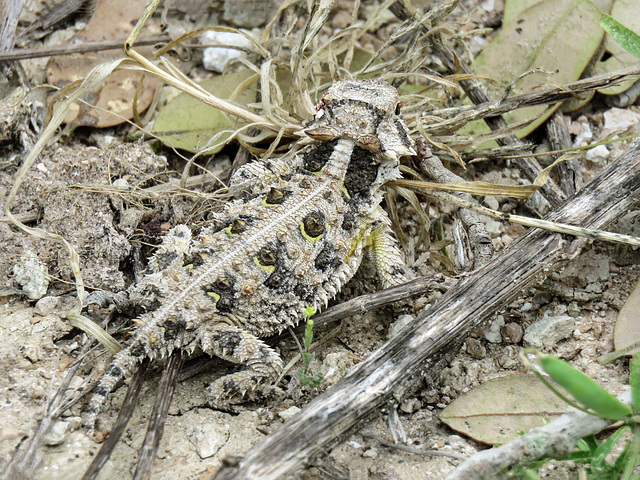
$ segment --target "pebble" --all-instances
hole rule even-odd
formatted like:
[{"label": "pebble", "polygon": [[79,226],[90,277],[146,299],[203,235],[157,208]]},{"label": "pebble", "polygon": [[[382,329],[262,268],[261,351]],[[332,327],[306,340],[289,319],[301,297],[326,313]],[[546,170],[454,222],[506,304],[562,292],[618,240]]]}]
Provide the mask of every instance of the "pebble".
[{"label": "pebble", "polygon": [[416,412],[422,408],[422,402],[416,398],[411,398],[403,401],[399,408],[403,413],[410,414]]},{"label": "pebble", "polygon": [[278,415],[282,420],[286,422],[287,421],[301,411],[302,410],[298,407],[296,406],[292,406],[287,409],[279,413]]},{"label": "pebble", "polygon": [[365,450],[362,455],[363,457],[368,458],[377,458],[378,454],[377,449],[373,448],[371,448],[366,450]]},{"label": "pebble", "polygon": [[612,108],[604,113],[604,127],[602,135],[605,136],[615,131],[621,130],[625,130],[630,127],[639,123],[640,123],[640,115],[628,109]]},{"label": "pebble", "polygon": [[31,251],[25,251],[19,263],[14,266],[13,271],[16,281],[21,285],[23,290],[31,300],[36,300],[41,298],[45,295],[49,285],[48,269],[44,263],[40,261],[35,253]]},{"label": "pebble", "polygon": [[[205,69],[216,72],[222,73],[229,62],[235,59],[246,56],[245,52],[241,50],[226,48],[210,47],[204,49],[203,56],[203,65]],[[232,45],[253,50],[253,43],[240,33],[229,32],[207,31],[203,33],[202,44],[219,45]]]},{"label": "pebble", "polygon": [[568,315],[546,317],[528,327],[525,331],[524,340],[533,346],[539,348],[546,346],[552,346],[564,339],[570,337],[575,326],[575,319]]},{"label": "pebble", "polygon": [[319,370],[323,377],[322,385],[326,386],[330,386],[338,382],[341,378],[345,376],[352,363],[352,360],[350,354],[346,352],[334,352],[326,355]]},{"label": "pebble", "polygon": [[45,296],[38,300],[34,307],[34,313],[39,315],[44,316],[48,315],[54,312],[58,307],[60,303],[60,297],[49,296]]},{"label": "pebble", "polygon": [[605,145],[600,145],[588,150],[585,154],[585,158],[590,161],[597,164],[605,162],[608,158],[610,153]]},{"label": "pebble", "polygon": [[502,343],[502,336],[500,332],[501,328],[505,325],[505,321],[503,315],[498,315],[492,322],[488,328],[484,332],[484,336],[486,340],[492,343]]},{"label": "pebble", "polygon": [[487,353],[486,349],[482,343],[478,339],[472,338],[466,339],[466,350],[469,355],[476,359],[480,359],[485,358]]},{"label": "pebble", "polygon": [[510,322],[505,325],[501,330],[502,337],[504,342],[510,344],[517,344],[522,340],[523,336],[523,329],[521,325],[514,322]]},{"label": "pebble", "polygon": [[42,441],[44,445],[51,446],[56,446],[62,444],[66,438],[69,428],[70,424],[66,421],[57,421],[51,425],[43,437]]},{"label": "pebble", "polygon": [[388,338],[390,339],[397,335],[402,329],[414,319],[413,316],[404,314],[406,315],[400,315],[397,320],[390,325],[389,328]]},{"label": "pebble", "polygon": [[211,457],[217,453],[225,444],[228,440],[230,436],[228,429],[220,428],[211,428],[210,426],[198,425],[193,430],[189,436],[189,439],[194,446],[199,457],[203,459]]},{"label": "pebble", "polygon": [[487,207],[492,209],[494,210],[498,210],[500,205],[499,204],[498,200],[493,196],[486,196],[484,199],[484,203]]}]

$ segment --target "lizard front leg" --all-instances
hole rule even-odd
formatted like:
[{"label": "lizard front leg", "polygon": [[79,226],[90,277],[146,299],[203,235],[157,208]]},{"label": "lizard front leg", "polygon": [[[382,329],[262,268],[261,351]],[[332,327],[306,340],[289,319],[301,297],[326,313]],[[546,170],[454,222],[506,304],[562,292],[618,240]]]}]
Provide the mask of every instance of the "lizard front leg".
[{"label": "lizard front leg", "polygon": [[407,268],[390,226],[390,221],[385,211],[379,206],[374,212],[374,220],[371,225],[371,232],[366,241],[365,246],[372,257],[382,283],[384,289],[408,282],[407,272]]}]

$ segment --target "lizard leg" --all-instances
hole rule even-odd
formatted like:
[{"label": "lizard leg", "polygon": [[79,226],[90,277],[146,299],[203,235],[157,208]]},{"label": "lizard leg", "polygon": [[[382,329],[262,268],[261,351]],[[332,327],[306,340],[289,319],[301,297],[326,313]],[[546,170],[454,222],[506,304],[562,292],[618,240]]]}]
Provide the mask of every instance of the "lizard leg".
[{"label": "lizard leg", "polygon": [[366,241],[366,246],[373,259],[384,288],[388,288],[394,286],[399,285],[408,281],[407,272],[407,268],[390,226],[390,222],[386,213],[379,206],[374,213],[375,219],[371,226],[371,232]]},{"label": "lizard leg", "polygon": [[210,403],[213,407],[227,409],[230,404],[240,403],[246,393],[256,390],[260,385],[274,381],[279,375],[283,367],[282,360],[275,350],[256,337],[236,326],[225,323],[214,323],[204,326],[198,340],[203,351],[208,354],[244,366],[243,370],[221,377],[211,384],[208,389]]}]

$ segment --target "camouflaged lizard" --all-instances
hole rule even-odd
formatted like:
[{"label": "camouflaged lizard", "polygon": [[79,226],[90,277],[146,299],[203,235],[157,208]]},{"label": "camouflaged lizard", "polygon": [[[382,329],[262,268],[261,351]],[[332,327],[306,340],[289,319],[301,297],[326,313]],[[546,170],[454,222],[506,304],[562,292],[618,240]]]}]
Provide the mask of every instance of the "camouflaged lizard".
[{"label": "camouflaged lizard", "polygon": [[281,356],[259,339],[276,334],[300,321],[306,306],[323,307],[358,270],[365,249],[369,249],[385,287],[406,281],[403,263],[390,230],[388,217],[380,206],[385,182],[399,177],[399,156],[416,154],[401,115],[398,92],[390,85],[376,81],[340,81],[322,97],[315,117],[301,130],[314,141],[289,160],[270,159],[245,165],[232,176],[229,189],[238,198],[227,204],[213,226],[205,229],[194,239],[188,226],[178,225],[172,229],[151,259],[144,279],[129,289],[129,298],[146,311],[134,321],[136,328],[126,347],[116,355],[99,382],[91,401],[86,423],[91,429],[107,398],[119,381],[130,376],[145,357],[151,360],[163,358],[177,348],[191,353],[196,349],[242,366],[241,371],[219,378],[207,389],[211,406],[223,408],[240,401],[245,394],[274,381],[282,370]]}]

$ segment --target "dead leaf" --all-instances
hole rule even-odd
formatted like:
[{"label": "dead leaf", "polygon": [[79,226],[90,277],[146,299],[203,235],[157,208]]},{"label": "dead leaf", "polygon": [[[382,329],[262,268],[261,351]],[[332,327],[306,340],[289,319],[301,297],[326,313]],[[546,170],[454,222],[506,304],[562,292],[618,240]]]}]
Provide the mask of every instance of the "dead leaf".
[{"label": "dead leaf", "polygon": [[[80,126],[107,127],[121,124],[127,119],[133,118],[133,104],[135,92],[142,79],[142,72],[119,71],[111,74],[103,84],[84,98],[90,104],[106,111],[90,108],[85,105],[75,104],[75,108],[68,113],[65,122]],[[145,10],[145,0],[100,0],[91,19],[84,29],[76,35],[72,42],[84,42],[126,39],[133,25]],[[109,51],[50,58],[47,64],[47,75],[48,83],[60,88],[72,82],[83,78],[95,66],[123,54]],[[159,80],[147,75],[137,101],[138,112],[142,112],[148,108],[157,90],[161,84]],[[158,34],[160,30],[158,26],[150,21],[147,25],[146,34],[151,35]],[[150,55],[151,49],[139,48],[138,51]],[[50,94],[48,101],[52,101],[54,94]],[[120,115],[124,119],[112,114]]]},{"label": "dead leaf", "polygon": [[[617,317],[614,329],[614,340],[615,350],[620,350],[640,341],[640,281],[636,286],[621,309]],[[630,355],[640,351],[640,347],[627,353]]]},{"label": "dead leaf", "polygon": [[[212,107],[201,102],[187,94],[182,93],[161,109],[154,123],[152,133],[160,138],[162,142],[169,146],[191,152],[197,152],[206,146],[212,137],[223,130],[234,130],[243,124]],[[220,98],[227,99],[239,85],[255,73],[249,70],[222,75],[201,83],[200,86]],[[247,90],[235,100],[244,104],[255,102],[256,84],[252,88]],[[219,140],[223,141],[229,137],[231,133],[223,134]],[[219,151],[222,147],[207,151],[210,155]]]},{"label": "dead leaf", "polygon": [[[514,84],[514,93],[524,93],[542,85],[570,83],[577,80],[594,55],[603,37],[603,31],[599,26],[600,10],[589,0],[542,0],[514,15],[508,24],[503,25],[502,29],[476,59],[476,74],[495,80],[506,87]],[[538,106],[520,109],[505,115],[507,122],[512,125],[530,120],[531,123],[517,132],[518,137],[523,138],[548,118],[558,106]],[[487,87],[495,99],[499,99],[504,92],[488,81]],[[470,130],[477,134],[479,126],[475,124],[459,133],[468,135]]]},{"label": "dead leaf", "polygon": [[494,379],[480,385],[457,399],[443,410],[440,415],[440,420],[454,430],[479,442],[491,445],[506,443],[533,428],[541,426],[551,417],[563,414],[567,405],[554,394],[534,375],[511,375]]}]

